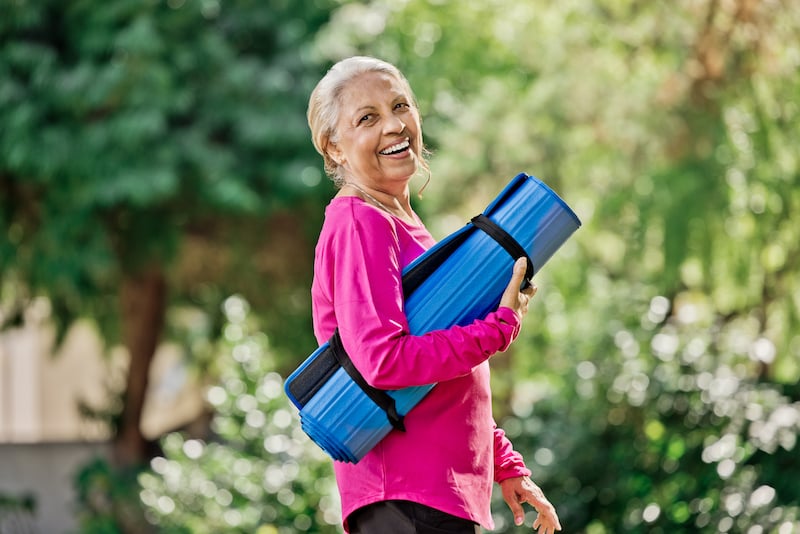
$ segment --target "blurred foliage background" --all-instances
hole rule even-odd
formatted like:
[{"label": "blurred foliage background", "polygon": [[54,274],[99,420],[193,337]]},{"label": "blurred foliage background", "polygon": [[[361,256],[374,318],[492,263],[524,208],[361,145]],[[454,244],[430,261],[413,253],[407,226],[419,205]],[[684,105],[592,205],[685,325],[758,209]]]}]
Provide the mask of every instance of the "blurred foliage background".
[{"label": "blurred foliage background", "polygon": [[[436,237],[443,237],[482,209],[516,172],[528,172],[547,182],[575,209],[585,225],[536,277],[539,290],[518,343],[493,361],[496,415],[558,509],[565,532],[727,532],[788,534],[800,530],[797,442],[800,419],[800,6],[798,0],[679,0],[671,3],[606,0],[456,2],[444,0],[369,1],[129,0],[0,0],[0,277],[4,324],[14,324],[32,297],[49,297],[53,322],[64,328],[78,317],[93,319],[109,345],[124,343],[132,356],[129,378],[112,407],[94,407],[114,431],[114,457],[88,465],[79,475],[82,532],[338,532],[338,502],[328,460],[299,432],[294,412],[281,393],[281,380],[313,350],[308,292],[313,245],[331,189],[305,126],[305,105],[312,86],[335,59],[362,52],[397,63],[417,92],[432,158],[433,182],[415,205]],[[172,433],[148,444],[138,427],[154,347],[163,339],[177,340],[206,382],[210,421],[203,434]],[[498,532],[519,532],[503,503],[494,502]]]}]

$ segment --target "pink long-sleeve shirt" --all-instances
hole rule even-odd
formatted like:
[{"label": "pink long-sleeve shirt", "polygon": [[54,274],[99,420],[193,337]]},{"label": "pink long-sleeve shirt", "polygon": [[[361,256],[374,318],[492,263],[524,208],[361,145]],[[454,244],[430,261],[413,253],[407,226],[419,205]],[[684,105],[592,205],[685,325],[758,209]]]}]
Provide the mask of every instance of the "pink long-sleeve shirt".
[{"label": "pink long-sleeve shirt", "polygon": [[346,352],[368,383],[383,390],[438,383],[405,417],[406,432],[393,430],[356,464],[333,462],[341,500],[345,531],[349,530],[345,519],[354,510],[377,501],[398,499],[414,501],[478,523],[491,530],[494,526],[490,510],[492,482],[531,474],[501,429],[497,428],[492,415],[488,357],[507,348],[519,332],[520,320],[513,310],[503,307],[470,325],[434,331],[424,335],[410,335],[404,308],[401,278],[402,269],[436,242],[421,222],[413,226],[374,207],[355,197],[336,197],[329,203],[315,253],[314,278],[311,291],[315,334],[320,344],[328,340],[338,326]]}]

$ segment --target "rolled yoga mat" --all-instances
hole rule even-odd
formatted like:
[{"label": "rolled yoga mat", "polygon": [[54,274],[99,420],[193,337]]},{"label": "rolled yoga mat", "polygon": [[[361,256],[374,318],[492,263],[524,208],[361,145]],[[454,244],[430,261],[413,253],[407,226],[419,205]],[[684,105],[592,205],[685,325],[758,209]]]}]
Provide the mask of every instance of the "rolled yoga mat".
[{"label": "rolled yoga mat", "polygon": [[[582,223],[565,202],[543,182],[524,173],[516,176],[480,216],[432,247],[404,269],[403,274],[406,313],[411,334],[416,335],[457,325],[466,325],[496,309],[510,278],[511,268],[516,258],[497,238],[490,235],[478,219],[488,220],[504,230],[530,258],[528,276],[537,272]],[[386,413],[338,362],[331,348],[333,338],[311,354],[285,381],[285,393],[300,411],[301,427],[306,434],[335,460],[356,463],[394,428]],[[394,402],[397,413],[402,417],[418,404],[436,384],[385,391]]]}]

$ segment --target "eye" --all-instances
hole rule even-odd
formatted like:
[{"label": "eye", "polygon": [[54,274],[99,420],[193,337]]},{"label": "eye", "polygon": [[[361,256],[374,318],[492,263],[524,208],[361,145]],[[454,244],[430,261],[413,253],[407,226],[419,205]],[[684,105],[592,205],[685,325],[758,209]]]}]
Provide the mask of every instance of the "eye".
[{"label": "eye", "polygon": [[361,124],[367,122],[371,120],[373,116],[372,114],[367,114],[358,119],[358,124]]},{"label": "eye", "polygon": [[406,109],[410,108],[410,105],[408,103],[404,102],[400,102],[400,103],[395,104],[395,109]]}]

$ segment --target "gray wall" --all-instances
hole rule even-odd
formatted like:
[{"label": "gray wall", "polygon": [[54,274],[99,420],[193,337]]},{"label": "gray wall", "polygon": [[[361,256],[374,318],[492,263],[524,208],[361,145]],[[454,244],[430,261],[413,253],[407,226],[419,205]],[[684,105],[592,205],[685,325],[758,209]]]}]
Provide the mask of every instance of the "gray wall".
[{"label": "gray wall", "polygon": [[0,495],[11,496],[32,495],[37,503],[34,517],[18,513],[10,516],[0,509],[0,534],[72,534],[76,532],[74,478],[79,468],[92,458],[108,454],[108,446],[104,443],[70,443],[0,444]]}]

